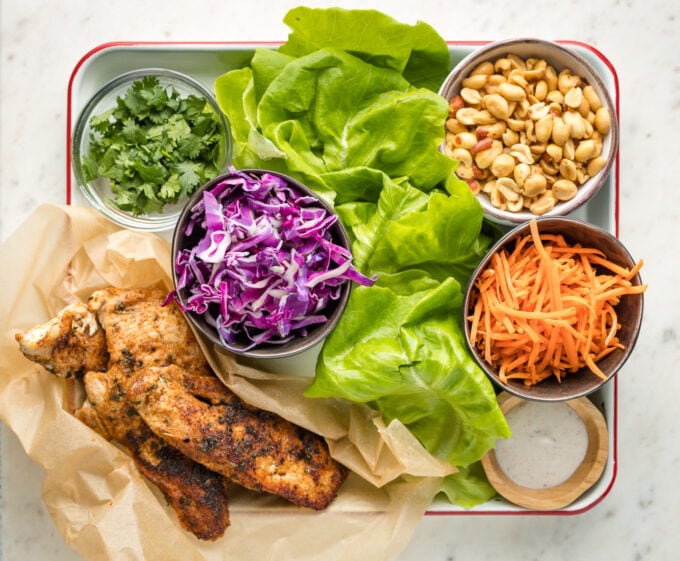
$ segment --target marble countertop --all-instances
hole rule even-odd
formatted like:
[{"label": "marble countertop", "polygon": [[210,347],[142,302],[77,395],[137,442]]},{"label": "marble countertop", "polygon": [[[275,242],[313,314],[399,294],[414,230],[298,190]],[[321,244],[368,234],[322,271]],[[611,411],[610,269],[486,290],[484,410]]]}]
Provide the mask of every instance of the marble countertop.
[{"label": "marble countertop", "polygon": [[[408,24],[422,19],[434,26],[444,38],[457,41],[490,40],[529,35],[550,39],[568,39],[587,43],[603,53],[615,67],[620,85],[620,236],[634,257],[644,259],[643,280],[650,285],[645,302],[645,322],[635,351],[618,377],[618,473],[614,486],[602,502],[585,513],[569,516],[425,516],[398,561],[451,561],[496,559],[557,560],[569,557],[583,561],[601,559],[676,559],[680,548],[680,501],[675,480],[680,461],[676,392],[680,393],[680,379],[673,370],[680,364],[680,268],[671,264],[668,256],[677,256],[680,197],[675,176],[680,125],[680,33],[680,4],[655,0],[612,0],[608,2],[507,2],[416,0],[375,0],[369,4]],[[92,48],[104,42],[126,40],[175,41],[284,41],[288,32],[281,19],[288,9],[302,3],[289,0],[248,2],[157,0],[82,1],[6,0],[0,3],[0,241],[6,238],[41,202],[65,202],[66,95],[69,76],[79,59]],[[13,434],[3,426],[1,438],[1,560],[76,561],[82,559],[65,545],[47,513],[40,498],[42,471],[25,454]],[[306,2],[311,6],[368,7],[366,1],[328,2]]]}]

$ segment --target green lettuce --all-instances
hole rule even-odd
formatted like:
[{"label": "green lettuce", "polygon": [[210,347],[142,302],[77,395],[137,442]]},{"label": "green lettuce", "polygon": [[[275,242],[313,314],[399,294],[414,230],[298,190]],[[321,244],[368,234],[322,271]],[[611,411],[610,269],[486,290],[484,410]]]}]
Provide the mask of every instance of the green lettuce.
[{"label": "green lettuce", "polygon": [[406,25],[374,10],[295,8],[283,19],[292,29],[287,41],[277,49],[257,48],[248,67],[227,72],[215,81],[216,99],[232,125],[234,167],[270,169],[294,176],[332,204],[350,237],[355,264],[363,273],[379,277],[372,287],[355,286],[343,317],[321,350],[314,379],[305,394],[311,397],[338,397],[373,405],[388,422],[396,418],[407,426],[432,453],[460,467],[460,472],[446,479],[442,490],[456,505],[469,506],[489,499],[490,487],[479,470],[478,459],[509,431],[489,381],[468,354],[462,334],[463,287],[492,240],[484,231],[481,207],[466,184],[455,177],[456,163],[437,150],[443,139],[449,103],[435,92],[449,71],[449,54],[445,41],[427,24]]},{"label": "green lettuce", "polygon": [[463,288],[488,245],[489,239],[481,233],[482,212],[469,190],[461,190],[457,197],[440,192],[424,193],[405,183],[399,184],[386,179],[377,202],[349,203],[335,207],[352,232],[356,262],[366,273],[378,275],[378,283],[369,287],[355,287],[343,317],[322,347],[314,380],[305,393],[310,397],[341,397],[352,401],[370,403],[380,411],[386,420],[399,419],[414,433],[430,452],[458,466],[467,466],[479,460],[500,438],[509,436],[507,424],[497,404],[492,386],[467,351],[462,328]]},{"label": "green lettuce", "polygon": [[375,10],[346,10],[341,8],[321,9],[298,7],[288,12],[283,21],[292,29],[287,42],[280,48],[281,52],[298,57],[329,47],[343,50],[378,67],[392,68],[402,74],[413,85],[437,91],[449,71],[450,57],[446,43],[432,27],[421,21],[412,26],[400,23],[388,16]]},{"label": "green lettuce", "polygon": [[[233,70],[217,78],[215,88],[217,102],[232,124],[233,165],[239,168],[260,167],[288,173],[306,183],[331,202],[335,193],[323,182],[322,175],[351,168],[369,168],[382,171],[392,178],[407,177],[412,184],[423,190],[430,190],[451,176],[454,162],[436,149],[443,140],[443,124],[448,114],[448,102],[434,91],[448,73],[449,55],[445,42],[426,24],[404,25],[376,11],[318,10],[299,8],[289,12],[285,20],[294,26],[289,41],[276,50],[263,48],[256,49],[248,68]],[[364,28],[364,18],[375,26]]]}]

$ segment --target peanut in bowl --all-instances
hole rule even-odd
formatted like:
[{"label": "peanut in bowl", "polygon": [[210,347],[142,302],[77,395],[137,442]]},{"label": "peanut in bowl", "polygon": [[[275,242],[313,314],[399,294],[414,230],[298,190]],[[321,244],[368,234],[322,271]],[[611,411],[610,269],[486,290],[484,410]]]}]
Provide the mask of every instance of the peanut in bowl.
[{"label": "peanut in bowl", "polygon": [[463,59],[452,71],[440,88],[440,95],[449,100],[450,110],[446,125],[446,137],[440,148],[445,154],[458,161],[457,176],[466,181],[477,195],[487,217],[497,223],[512,226],[539,216],[562,216],[573,212],[591,199],[605,183],[615,159],[618,146],[618,123],[614,104],[602,80],[594,68],[575,51],[557,43],[538,39],[512,39],[488,44]]}]

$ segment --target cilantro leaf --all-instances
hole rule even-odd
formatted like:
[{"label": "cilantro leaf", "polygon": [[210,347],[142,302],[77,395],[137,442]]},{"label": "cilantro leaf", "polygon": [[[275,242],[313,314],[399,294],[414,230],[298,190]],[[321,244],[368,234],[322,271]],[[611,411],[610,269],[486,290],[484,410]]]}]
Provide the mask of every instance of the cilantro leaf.
[{"label": "cilantro leaf", "polygon": [[179,182],[183,192],[189,193],[193,191],[195,187],[199,186],[200,182],[200,165],[190,161],[180,162],[174,167],[179,175]]},{"label": "cilantro leaf", "polygon": [[161,212],[166,204],[173,204],[195,192],[198,187],[219,173],[218,164],[223,156],[225,139],[219,118],[204,98],[193,95],[183,96],[173,87],[164,87],[157,76],[146,76],[134,82],[116,101],[114,106],[90,119],[90,151],[83,159],[84,173],[89,182],[100,176],[109,180],[112,194],[111,199],[118,208],[136,215]]}]

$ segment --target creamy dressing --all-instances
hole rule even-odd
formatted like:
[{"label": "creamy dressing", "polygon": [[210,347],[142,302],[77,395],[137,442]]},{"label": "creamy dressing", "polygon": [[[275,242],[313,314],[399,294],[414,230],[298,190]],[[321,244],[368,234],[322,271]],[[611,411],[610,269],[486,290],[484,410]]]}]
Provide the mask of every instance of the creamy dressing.
[{"label": "creamy dressing", "polygon": [[508,477],[519,485],[534,489],[548,488],[560,484],[569,478],[583,461],[587,447],[588,439],[586,428],[580,416],[566,403],[544,403],[527,401],[519,404],[505,415],[513,435],[508,439],[500,439],[497,443],[495,454],[499,465]]}]

